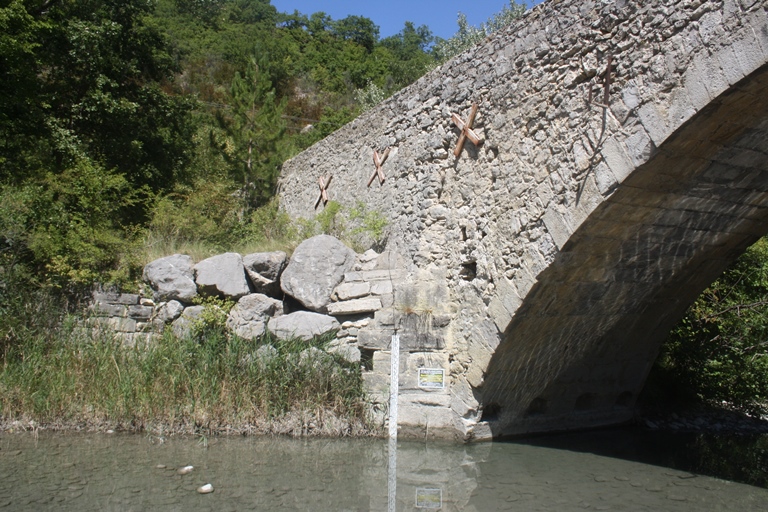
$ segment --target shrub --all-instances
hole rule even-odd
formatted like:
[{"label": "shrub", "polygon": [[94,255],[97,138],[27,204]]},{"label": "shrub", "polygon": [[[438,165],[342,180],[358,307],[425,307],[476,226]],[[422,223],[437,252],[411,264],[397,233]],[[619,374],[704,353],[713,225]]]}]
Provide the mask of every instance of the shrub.
[{"label": "shrub", "polygon": [[716,281],[695,301],[663,346],[658,360],[649,378],[649,387],[663,390],[664,394],[687,400],[695,399],[710,403],[725,404],[750,413],[765,412],[768,408],[768,239],[762,239],[751,247]]}]

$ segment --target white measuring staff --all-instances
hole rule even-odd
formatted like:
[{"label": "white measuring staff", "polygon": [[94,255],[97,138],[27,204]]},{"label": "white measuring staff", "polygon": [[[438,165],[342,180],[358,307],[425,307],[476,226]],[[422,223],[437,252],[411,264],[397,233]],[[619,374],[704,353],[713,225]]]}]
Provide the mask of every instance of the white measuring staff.
[{"label": "white measuring staff", "polygon": [[399,384],[399,363],[400,341],[398,334],[393,334],[391,342],[390,393],[389,422],[389,441],[388,488],[388,512],[396,512],[397,462],[397,419]]},{"label": "white measuring staff", "polygon": [[397,439],[397,419],[398,405],[399,383],[399,364],[400,340],[398,334],[393,334],[391,342],[390,394],[389,421],[389,438]]}]

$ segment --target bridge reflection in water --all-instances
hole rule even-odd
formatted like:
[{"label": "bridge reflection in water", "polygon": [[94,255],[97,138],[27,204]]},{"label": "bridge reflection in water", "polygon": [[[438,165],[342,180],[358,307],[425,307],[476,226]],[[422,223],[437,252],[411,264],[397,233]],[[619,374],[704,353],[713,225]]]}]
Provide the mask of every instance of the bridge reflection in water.
[{"label": "bridge reflection in water", "polygon": [[[395,500],[390,502],[387,440],[309,440],[277,438],[164,439],[137,435],[53,435],[3,434],[0,440],[0,510],[217,510],[339,510],[343,511],[428,510],[461,511],[511,510],[718,510],[763,511],[768,500],[768,489],[691,473],[709,453],[722,471],[725,452],[694,439],[634,431],[606,431],[537,438],[529,442],[458,444],[409,441],[396,443]],[[754,452],[735,465],[742,468],[751,465],[755,476],[765,471],[756,466]],[[214,493],[201,496],[195,489],[209,482],[214,486]],[[179,475],[176,468],[193,465],[190,474]],[[765,459],[767,439],[759,446]]]}]

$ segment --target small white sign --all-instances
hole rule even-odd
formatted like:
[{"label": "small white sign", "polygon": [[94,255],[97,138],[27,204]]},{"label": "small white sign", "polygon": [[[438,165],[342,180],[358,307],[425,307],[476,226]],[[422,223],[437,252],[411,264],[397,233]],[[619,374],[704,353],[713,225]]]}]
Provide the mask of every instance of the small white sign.
[{"label": "small white sign", "polygon": [[438,488],[417,488],[416,491],[415,507],[423,509],[438,509],[442,508],[442,489]]},{"label": "small white sign", "polygon": [[418,368],[418,385],[420,388],[435,389],[443,389],[444,385],[445,369],[423,368]]}]

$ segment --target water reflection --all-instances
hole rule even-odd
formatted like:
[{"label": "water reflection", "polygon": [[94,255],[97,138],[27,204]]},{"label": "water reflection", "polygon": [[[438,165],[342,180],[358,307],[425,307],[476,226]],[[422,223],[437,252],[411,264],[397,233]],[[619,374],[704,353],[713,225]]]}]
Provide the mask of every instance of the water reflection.
[{"label": "water reflection", "polygon": [[[387,440],[301,440],[266,438],[216,438],[207,442],[191,439],[166,439],[129,435],[41,435],[37,441],[29,434],[0,434],[0,510],[76,510],[80,511],[183,510],[282,510],[333,511],[442,510],[446,511],[529,510],[766,510],[768,490],[688,472],[674,461],[649,461],[639,455],[653,451],[653,441],[640,448],[632,437],[606,432],[542,438],[526,442],[463,445],[397,441],[396,462],[393,467]],[[197,487],[210,482],[216,491],[207,495],[197,494]],[[195,468],[190,474],[180,475],[176,469],[190,464]],[[600,446],[618,445],[618,453]]]}]

